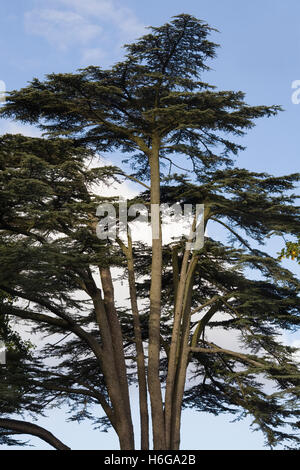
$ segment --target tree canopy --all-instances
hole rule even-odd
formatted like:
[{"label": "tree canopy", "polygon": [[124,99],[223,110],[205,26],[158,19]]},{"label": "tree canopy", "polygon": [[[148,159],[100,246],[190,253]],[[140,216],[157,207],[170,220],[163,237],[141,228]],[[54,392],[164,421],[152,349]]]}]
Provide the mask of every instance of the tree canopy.
[{"label": "tree canopy", "polygon": [[[138,385],[141,429],[141,449],[149,449],[148,393],[150,398],[153,449],[179,449],[181,410],[186,407],[215,414],[228,413],[253,417],[253,424],[263,431],[269,446],[298,444],[299,410],[295,404],[299,396],[299,372],[293,348],[282,343],[281,332],[295,330],[299,324],[299,280],[275,258],[258,248],[272,234],[299,234],[299,210],[291,193],[300,179],[300,174],[274,176],[236,167],[235,158],[243,148],[236,140],[254,126],[254,119],[275,116],[280,106],[248,106],[241,91],[219,91],[202,80],[209,70],[208,61],[214,58],[217,45],[207,39],[214,30],[203,22],[189,15],[181,14],[126,47],[126,59],[107,70],[93,66],[69,74],[50,74],[43,81],[35,79],[25,88],[11,92],[0,115],[39,126],[45,133],[44,138],[4,135],[0,140],[1,211],[0,216],[0,290],[14,301],[1,303],[1,320],[18,318],[21,325],[33,324],[33,330],[50,338],[43,348],[32,352],[34,359],[20,363],[22,371],[17,387],[24,387],[24,401],[13,413],[30,411],[36,417],[52,405],[69,404],[73,420],[91,419],[97,427],[112,426],[118,435],[122,450],[135,448],[129,386]],[[221,226],[230,237],[225,242],[207,235],[203,247],[193,251],[181,240],[162,244],[160,215],[158,238],[153,237],[151,247],[127,234],[127,240],[100,240],[96,233],[98,204],[108,202],[118,207],[118,198],[103,196],[96,186],[127,177],[143,186],[143,191],[127,204],[142,203],[152,209],[152,222],[157,216],[152,208],[160,204],[204,204],[204,228]],[[89,166],[90,159],[111,151],[123,151],[125,159],[118,166]],[[115,291],[116,268],[128,285],[129,303],[120,304]],[[11,412],[6,395],[1,391],[2,413],[7,420]],[[96,405],[100,405],[104,414],[95,414]],[[0,368],[1,375],[6,376],[9,368]],[[9,432],[2,421],[5,436]]]}]

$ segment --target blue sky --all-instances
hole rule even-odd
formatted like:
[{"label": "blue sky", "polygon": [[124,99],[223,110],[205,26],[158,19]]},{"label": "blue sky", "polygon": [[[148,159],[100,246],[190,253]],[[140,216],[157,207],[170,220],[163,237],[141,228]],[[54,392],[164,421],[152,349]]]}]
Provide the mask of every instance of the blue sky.
[{"label": "blue sky", "polygon": [[[275,118],[259,120],[256,127],[242,142],[249,148],[239,156],[239,164],[255,170],[271,172],[277,174],[292,172],[297,169],[298,153],[298,128],[300,117],[300,107],[291,102],[292,82],[300,78],[300,62],[299,58],[300,40],[299,20],[300,4],[295,0],[285,2],[274,0],[243,2],[236,0],[188,0],[183,4],[177,0],[154,1],[116,0],[13,0],[9,2],[2,2],[0,22],[1,33],[0,42],[1,57],[0,66],[0,80],[4,81],[8,90],[20,88],[34,77],[42,78],[48,72],[72,72],[78,68],[93,64],[108,66],[122,58],[122,44],[129,42],[145,32],[145,26],[162,24],[172,16],[184,11],[203,19],[220,31],[211,37],[220,45],[218,56],[211,65],[213,69],[206,78],[221,89],[244,90],[248,104],[281,104],[286,111]],[[13,126],[0,122],[0,131],[12,130]]]},{"label": "blue sky", "polygon": [[[238,157],[238,165],[256,171],[264,171],[277,175],[299,171],[299,140],[300,106],[292,103],[292,82],[300,79],[300,3],[296,0],[253,0],[249,2],[238,0],[158,0],[147,1],[127,0],[12,0],[1,3],[0,30],[0,82],[5,82],[7,90],[17,89],[24,86],[34,77],[42,78],[45,74],[53,72],[73,72],[78,68],[94,64],[107,67],[122,58],[122,44],[133,40],[144,33],[147,25],[158,26],[169,20],[171,16],[181,13],[189,13],[208,22],[220,32],[213,34],[212,39],[221,45],[218,51],[218,56],[211,65],[213,69],[205,78],[220,89],[243,90],[246,94],[246,100],[249,104],[282,105],[285,111],[275,118],[259,120],[256,127],[242,140],[247,149]],[[229,424],[227,419],[197,415],[189,411],[184,416],[183,448],[262,449],[263,439],[259,433],[252,434],[249,430],[249,422]],[[90,424],[84,424],[84,433],[78,425],[64,423],[63,412],[54,412],[46,423],[53,432],[59,424],[61,438],[75,448],[114,448],[117,444],[111,433],[100,435],[96,432],[92,433]],[[37,136],[37,131],[16,123],[0,120],[0,132],[22,132]],[[280,241],[269,246],[274,253],[280,248]],[[296,272],[297,268],[291,261],[285,264]],[[39,448],[47,448],[42,444],[36,442]]]}]

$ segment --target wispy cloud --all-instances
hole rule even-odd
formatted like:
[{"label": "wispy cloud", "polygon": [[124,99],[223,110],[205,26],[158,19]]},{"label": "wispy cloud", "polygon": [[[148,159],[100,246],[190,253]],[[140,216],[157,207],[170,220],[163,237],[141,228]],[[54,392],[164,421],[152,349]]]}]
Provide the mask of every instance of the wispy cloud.
[{"label": "wispy cloud", "polygon": [[85,48],[82,50],[81,57],[81,63],[83,64],[96,65],[100,63],[106,56],[105,52],[102,49],[98,48]]},{"label": "wispy cloud", "polygon": [[57,0],[60,4],[70,7],[75,11],[83,16],[103,22],[109,22],[118,27],[119,31],[127,36],[128,38],[133,39],[144,32],[144,26],[138,19],[134,13],[130,8],[122,6],[122,4],[112,0]]},{"label": "wispy cloud", "polygon": [[37,35],[44,38],[52,45],[62,51],[69,51],[76,47],[81,54],[81,64],[97,63],[106,57],[119,54],[120,45],[137,38],[145,32],[144,26],[130,8],[124,6],[116,0],[51,0],[47,2],[48,8],[40,7],[41,3],[34,9],[25,13],[25,29],[27,33]]},{"label": "wispy cloud", "polygon": [[25,13],[25,27],[27,32],[46,38],[51,43],[60,49],[64,50],[75,44],[87,44],[101,32],[101,27],[97,25],[92,24],[80,15],[71,11],[62,11],[54,9],[36,9]]}]

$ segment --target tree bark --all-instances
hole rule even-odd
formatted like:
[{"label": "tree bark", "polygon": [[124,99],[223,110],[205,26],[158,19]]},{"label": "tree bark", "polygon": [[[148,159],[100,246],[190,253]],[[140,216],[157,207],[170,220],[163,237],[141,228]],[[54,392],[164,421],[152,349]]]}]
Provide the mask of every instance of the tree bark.
[{"label": "tree bark", "polygon": [[109,267],[99,267],[100,274],[104,297],[104,303],[108,322],[111,333],[112,343],[116,367],[125,409],[131,434],[133,440],[133,430],[129,392],[126,366],[123,343],[123,338],[120,324],[115,307],[114,290],[110,269]]},{"label": "tree bark", "polygon": [[[194,254],[189,262],[191,250],[187,248],[184,253],[179,282],[176,289],[177,293],[175,304],[174,322],[169,357],[168,371],[166,387],[165,414],[165,428],[167,448],[178,450],[180,443],[180,433],[182,406],[182,402],[186,378],[186,374],[189,360],[189,342],[192,296],[192,291],[194,275],[198,259],[198,255]],[[191,230],[191,234],[188,241],[192,243],[193,234],[196,230],[197,226],[197,219],[195,215]],[[204,210],[204,227],[206,227],[209,214],[209,208]]]},{"label": "tree bark", "polygon": [[126,400],[123,395],[118,373],[114,354],[113,343],[104,305],[101,294],[101,291],[98,289],[93,295],[93,301],[102,341],[103,345],[103,358],[101,365],[107,388],[114,412],[116,423],[116,428],[120,443],[121,450],[127,450],[134,449],[134,439],[133,435],[132,422],[128,420],[128,410],[126,407]]},{"label": "tree bark", "polygon": [[177,367],[177,363],[181,330],[182,310],[184,299],[188,266],[188,262],[190,254],[190,250],[185,250],[182,263],[179,282],[177,288],[177,295],[175,301],[174,321],[173,325],[171,343],[169,352],[168,371],[166,385],[165,408],[165,436],[167,449],[171,449],[172,419],[172,407],[174,390]]},{"label": "tree bark", "polygon": [[192,260],[187,277],[185,298],[183,304],[183,317],[181,338],[178,361],[177,371],[174,386],[174,390],[172,400],[172,411],[171,434],[171,448],[174,450],[178,450],[180,445],[180,432],[181,424],[182,402],[184,391],[188,364],[189,350],[190,318],[192,299],[193,275],[196,263],[194,259]]},{"label": "tree bark", "polygon": [[148,411],[147,388],[147,384],[145,364],[145,358],[142,337],[137,298],[135,280],[132,246],[132,239],[128,233],[128,247],[127,252],[128,274],[129,286],[134,328],[136,348],[139,392],[140,417],[141,435],[141,450],[149,450],[149,418]]},{"label": "tree bark", "polygon": [[148,382],[151,405],[153,436],[153,441],[154,449],[165,449],[164,420],[163,404],[159,371],[160,355],[160,327],[161,305],[161,290],[162,268],[162,240],[160,212],[160,176],[159,153],[159,141],[153,138],[153,145],[150,160],[151,186],[151,193],[152,251],[151,281],[150,294],[149,342],[148,357]]}]

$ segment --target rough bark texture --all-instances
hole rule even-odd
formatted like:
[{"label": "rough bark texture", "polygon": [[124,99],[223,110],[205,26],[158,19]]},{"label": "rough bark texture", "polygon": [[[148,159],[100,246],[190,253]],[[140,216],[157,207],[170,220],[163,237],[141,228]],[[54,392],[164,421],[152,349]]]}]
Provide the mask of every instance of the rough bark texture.
[{"label": "rough bark texture", "polygon": [[93,295],[93,301],[103,345],[103,360],[101,364],[108,391],[115,414],[116,418],[116,427],[122,450],[134,449],[134,441],[132,423],[128,416],[128,409],[126,405],[126,399],[123,395],[116,364],[116,360],[114,354],[113,343],[104,305],[101,295],[101,291],[98,289]]},{"label": "rough bark texture", "polygon": [[120,324],[115,307],[114,290],[110,269],[106,268],[100,267],[100,274],[104,297],[104,303],[108,322],[111,333],[113,350],[114,352],[115,362],[125,409],[129,426],[131,429],[130,433],[133,440],[133,430],[129,394],[127,375],[123,343],[123,338]]},{"label": "rough bark texture", "polygon": [[154,140],[153,145],[152,154],[150,160],[151,182],[151,198],[152,220],[152,237],[159,236],[152,239],[152,256],[151,277],[150,300],[149,339],[148,381],[151,404],[151,408],[153,432],[153,441],[154,449],[165,449],[164,420],[164,416],[161,387],[159,373],[160,349],[160,327],[161,305],[161,288],[162,266],[162,240],[160,214],[156,214],[158,226],[154,226],[153,215],[155,218],[155,210],[159,211],[160,199],[160,181],[159,158],[159,145]]},{"label": "rough bark texture", "polygon": [[172,403],[171,441],[171,448],[175,450],[179,449],[180,441],[180,430],[182,406],[182,401],[184,392],[186,377],[188,363],[189,349],[190,318],[192,299],[192,288],[193,270],[195,265],[194,260],[190,266],[191,269],[187,276],[186,291],[183,308],[183,316],[182,329],[179,353],[177,370],[174,388]]},{"label": "rough bark texture", "polygon": [[171,343],[169,353],[168,372],[166,384],[165,411],[165,434],[167,447],[169,450],[171,443],[172,410],[172,405],[175,381],[176,374],[180,335],[181,330],[182,308],[183,305],[188,263],[190,253],[187,249],[184,254],[181,270],[179,283],[178,283],[173,326]]}]

